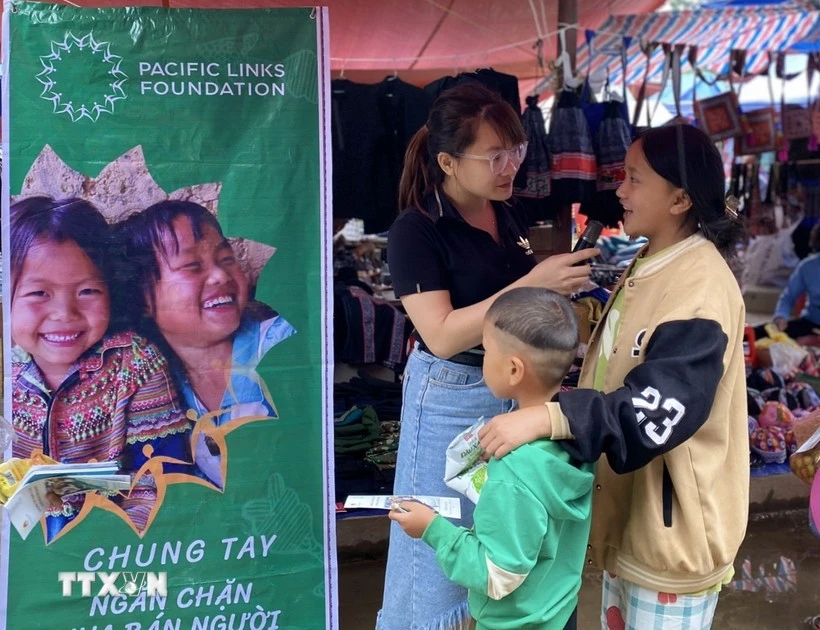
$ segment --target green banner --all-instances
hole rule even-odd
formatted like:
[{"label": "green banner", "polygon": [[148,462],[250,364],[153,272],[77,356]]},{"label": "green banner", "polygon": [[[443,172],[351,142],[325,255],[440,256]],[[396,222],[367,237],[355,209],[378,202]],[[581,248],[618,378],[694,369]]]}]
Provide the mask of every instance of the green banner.
[{"label": "green banner", "polygon": [[[0,485],[4,500],[1,563],[0,628],[163,630],[315,629],[336,627],[335,545],[332,479],[329,257],[327,62],[326,14],[317,9],[181,10],[154,8],[85,9],[28,2],[5,2],[3,29],[3,289],[5,418],[14,440],[6,450]],[[28,466],[50,479],[20,479]]]}]

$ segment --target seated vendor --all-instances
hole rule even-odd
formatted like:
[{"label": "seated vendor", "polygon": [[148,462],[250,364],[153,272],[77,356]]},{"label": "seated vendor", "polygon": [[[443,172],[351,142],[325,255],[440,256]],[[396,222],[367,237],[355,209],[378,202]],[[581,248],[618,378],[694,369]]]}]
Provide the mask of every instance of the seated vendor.
[{"label": "seated vendor", "polygon": [[[775,311],[773,322],[778,329],[794,339],[820,333],[820,224],[816,224],[810,234],[810,247],[812,253],[797,266],[780,296]],[[791,318],[796,303],[803,294],[807,294],[807,301],[799,317],[795,319]],[[756,337],[762,337],[766,336],[765,328],[762,326],[755,329]]]}]

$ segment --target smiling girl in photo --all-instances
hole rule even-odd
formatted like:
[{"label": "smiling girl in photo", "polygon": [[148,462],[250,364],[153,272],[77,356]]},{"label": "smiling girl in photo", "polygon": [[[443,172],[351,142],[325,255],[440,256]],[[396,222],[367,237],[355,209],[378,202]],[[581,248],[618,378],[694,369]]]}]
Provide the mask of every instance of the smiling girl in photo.
[{"label": "smiling girl in photo", "polygon": [[[122,286],[128,286],[132,323],[162,348],[171,363],[174,377],[187,405],[199,417],[209,413],[216,426],[247,417],[278,417],[266,386],[256,370],[263,357],[272,347],[297,332],[284,318],[269,310],[261,317],[253,315],[248,281],[216,218],[205,208],[193,202],[169,200],[155,204],[123,221],[116,230],[124,261]],[[196,461],[211,481],[221,486],[220,457],[216,446],[201,438],[196,448]]]},{"label": "smiling girl in photo", "polygon": [[[156,347],[130,331],[111,333],[110,250],[109,228],[98,210],[82,199],[53,200],[47,197],[32,197],[13,203],[10,210],[11,272],[11,331],[13,348],[12,371],[12,421],[15,433],[13,456],[27,459],[37,449],[61,463],[119,460],[123,472],[134,473],[147,461],[142,448],[150,443],[155,453],[190,462],[190,424],[177,400],[177,394],[167,370],[167,362]],[[143,531],[156,498],[156,486],[151,475],[142,477],[121,504],[139,532]],[[79,514],[85,495],[64,496],[61,507],[52,509],[46,518],[48,542]]]}]

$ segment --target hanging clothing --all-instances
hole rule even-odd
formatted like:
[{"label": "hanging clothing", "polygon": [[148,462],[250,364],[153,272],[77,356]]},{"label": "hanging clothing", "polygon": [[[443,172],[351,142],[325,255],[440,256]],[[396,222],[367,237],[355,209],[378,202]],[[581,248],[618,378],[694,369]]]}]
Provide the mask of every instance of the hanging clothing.
[{"label": "hanging clothing", "polygon": [[333,216],[339,218],[359,218],[364,220],[366,233],[379,233],[387,230],[397,215],[398,188],[406,148],[411,138],[426,121],[429,111],[430,100],[424,91],[391,76],[380,83],[372,85],[357,84],[345,79],[334,80],[331,85],[331,121],[333,166]]},{"label": "hanging clothing", "polygon": [[578,95],[574,91],[563,90],[558,98],[558,102],[550,122],[550,149],[552,156],[552,193],[556,202],[566,205],[578,202],[582,203],[593,201],[596,190],[597,169],[593,143],[585,117],[581,108]]},{"label": "hanging clothing", "polygon": [[491,68],[484,68],[476,71],[474,75],[481,83],[501,94],[502,98],[509,103],[517,113],[521,114],[521,102],[519,90],[519,82],[516,76],[495,71]]},{"label": "hanging clothing", "polygon": [[528,139],[527,154],[516,179],[516,194],[529,225],[533,225],[537,222],[555,218],[556,209],[550,197],[551,187],[549,141],[543,116],[536,96],[531,96],[526,98],[527,106],[522,117],[522,123]]},{"label": "hanging clothing", "polygon": [[510,104],[517,113],[521,114],[521,103],[517,77],[496,71],[491,68],[484,68],[472,73],[462,73],[456,76],[445,76],[425,86],[424,90],[433,102],[443,92],[453,87],[474,81],[478,82],[500,94],[503,99]]},{"label": "hanging clothing", "polygon": [[366,221],[366,226],[376,218],[375,198],[372,186],[364,186],[363,182],[371,183],[377,159],[375,149],[379,138],[383,137],[385,132],[371,86],[354,83],[348,80],[339,79],[331,82],[331,118],[333,177],[333,216],[340,218],[360,218]]},{"label": "hanging clothing", "polygon": [[616,194],[617,189],[625,179],[625,157],[632,140],[632,133],[628,118],[624,115],[622,102],[609,101],[602,104],[603,116],[593,137],[597,166],[596,193],[592,202],[581,206],[581,212],[591,219],[596,220],[609,227],[616,227],[623,218],[623,208]]},{"label": "hanging clothing", "polygon": [[629,118],[628,107],[625,102],[613,101],[608,101],[598,102],[592,92],[588,76],[585,80],[581,96],[581,105],[590,133],[593,138],[597,136],[600,125],[607,116],[609,112],[608,103],[617,103],[620,109],[620,113],[629,124]]},{"label": "hanging clothing", "polygon": [[[741,163],[733,163],[731,171],[731,180],[729,188],[730,194],[742,201],[744,198],[744,192],[746,176],[746,172],[745,165]],[[746,206],[741,203],[741,211]]]},{"label": "hanging clothing", "polygon": [[429,97],[422,89],[407,83],[398,78],[390,77],[374,86],[375,97],[384,133],[379,139],[375,149],[375,173],[373,179],[360,183],[365,187],[372,187],[375,201],[375,217],[370,221],[365,220],[365,228],[368,233],[386,232],[398,214],[398,193],[406,149],[413,136],[426,123],[431,103]]},{"label": "hanging clothing", "polygon": [[377,363],[390,369],[399,369],[405,365],[407,344],[413,326],[407,317],[389,302],[375,298],[358,286],[348,286],[337,282],[334,288],[335,306],[335,348],[336,356],[340,361],[354,364]]}]

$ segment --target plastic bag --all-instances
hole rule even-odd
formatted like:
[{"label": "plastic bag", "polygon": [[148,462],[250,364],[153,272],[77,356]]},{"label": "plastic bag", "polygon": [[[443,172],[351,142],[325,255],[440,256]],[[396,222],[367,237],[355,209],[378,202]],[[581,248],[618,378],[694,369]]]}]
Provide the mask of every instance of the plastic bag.
[{"label": "plastic bag", "polygon": [[0,416],[0,460],[3,454],[15,440],[14,429],[4,417]]},{"label": "plastic bag", "polygon": [[478,431],[485,425],[483,417],[468,429],[459,434],[450,444],[446,451],[445,473],[444,482],[450,488],[464,495],[474,503],[478,502],[479,495],[487,477],[487,463],[480,458],[483,452],[478,436]]},{"label": "plastic bag", "polygon": [[808,484],[812,484],[815,478],[817,469],[820,465],[820,427],[814,433],[810,439],[800,446],[790,459],[790,466],[792,471],[801,479]]},{"label": "plastic bag", "polygon": [[770,346],[769,350],[773,368],[782,374],[790,374],[798,369],[801,364],[808,354],[805,350],[788,343],[775,343]]},{"label": "plastic bag", "polygon": [[757,340],[755,344],[756,349],[768,349],[773,345],[778,343],[792,346],[802,350],[802,346],[784,332],[779,330],[772,322],[765,324],[764,328],[767,336]]},{"label": "plastic bag", "polygon": [[776,234],[759,236],[752,240],[746,250],[744,257],[744,268],[742,278],[742,286],[766,286],[785,287],[791,274],[799,262],[794,250],[792,239],[792,233],[799,223],[795,223],[791,226],[780,231]]}]

